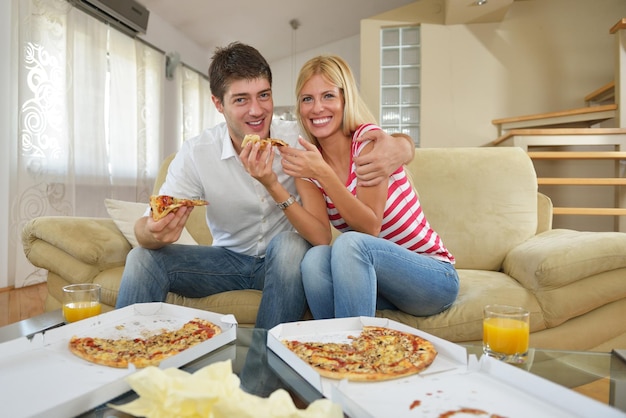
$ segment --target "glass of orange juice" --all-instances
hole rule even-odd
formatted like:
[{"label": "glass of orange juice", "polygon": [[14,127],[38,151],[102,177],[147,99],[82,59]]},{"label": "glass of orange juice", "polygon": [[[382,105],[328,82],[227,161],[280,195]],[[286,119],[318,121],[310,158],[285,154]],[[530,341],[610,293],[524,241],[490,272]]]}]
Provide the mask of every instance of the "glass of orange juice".
[{"label": "glass of orange juice", "polygon": [[87,283],[85,284],[78,284],[68,285],[63,287],[63,315],[66,322],[70,323],[97,315],[101,313],[101,304],[100,302],[101,288],[100,284]]},{"label": "glass of orange juice", "polygon": [[528,356],[529,346],[529,311],[521,307],[494,304],[485,306],[483,320],[483,350],[484,354],[500,359],[509,363],[522,364],[526,362]]}]

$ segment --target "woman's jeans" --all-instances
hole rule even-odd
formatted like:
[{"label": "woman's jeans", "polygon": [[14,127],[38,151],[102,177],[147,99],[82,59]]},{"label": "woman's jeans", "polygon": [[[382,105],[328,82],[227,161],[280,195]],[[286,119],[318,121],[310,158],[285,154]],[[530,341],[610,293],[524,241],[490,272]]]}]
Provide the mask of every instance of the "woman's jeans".
[{"label": "woman's jeans", "polygon": [[116,308],[143,302],[161,302],[165,300],[169,291],[185,297],[198,298],[232,290],[255,289],[263,291],[255,327],[269,329],[280,323],[300,320],[306,311],[306,302],[301,278],[300,263],[305,253],[312,246],[295,232],[283,232],[272,239],[268,246],[265,257],[256,257],[239,254],[221,247],[181,245],[169,245],[157,250],[150,250],[138,247],[132,250],[127,258],[116,304]]},{"label": "woman's jeans", "polygon": [[376,309],[389,309],[400,310],[415,316],[427,316],[439,313],[450,307],[458,295],[459,283],[457,272],[452,264],[410,251],[388,240],[357,232],[348,232],[340,235],[331,246],[315,246],[308,251],[302,263],[302,278],[309,307],[315,319],[360,316],[375,316]]}]

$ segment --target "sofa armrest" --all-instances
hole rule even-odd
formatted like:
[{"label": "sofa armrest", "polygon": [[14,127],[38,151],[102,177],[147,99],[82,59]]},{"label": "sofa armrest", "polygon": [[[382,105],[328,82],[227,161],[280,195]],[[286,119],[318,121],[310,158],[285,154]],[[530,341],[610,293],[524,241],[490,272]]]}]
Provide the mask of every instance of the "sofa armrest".
[{"label": "sofa armrest", "polygon": [[131,246],[112,220],[107,218],[96,218],[46,216],[33,219],[26,224],[22,231],[22,241],[25,255],[33,265],[52,271],[71,282],[88,282],[101,271],[114,267],[123,266]]},{"label": "sofa armrest", "polygon": [[519,245],[510,251],[505,258],[502,267],[503,272],[514,278],[525,287],[533,291],[558,288],[593,275],[626,267],[626,234],[619,232],[591,232],[562,229],[556,229],[544,232],[535,236]]}]

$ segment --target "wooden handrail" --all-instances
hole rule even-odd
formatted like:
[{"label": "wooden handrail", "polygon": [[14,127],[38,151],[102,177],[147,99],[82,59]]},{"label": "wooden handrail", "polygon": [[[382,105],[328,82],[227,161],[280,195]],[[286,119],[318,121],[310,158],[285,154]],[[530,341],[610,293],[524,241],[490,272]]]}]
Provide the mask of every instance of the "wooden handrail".
[{"label": "wooden handrail", "polygon": [[559,177],[557,178],[537,178],[538,185],[579,185],[600,186],[604,185],[609,186],[622,186],[626,185],[626,178],[565,178]]},{"label": "wooden handrail", "polygon": [[594,208],[554,207],[553,212],[554,215],[589,215],[612,216],[626,216],[626,208]]},{"label": "wooden handrail", "polygon": [[617,160],[626,159],[626,152],[610,151],[578,151],[531,151],[527,153],[531,159],[578,160],[584,159],[605,160]]},{"label": "wooden handrail", "polygon": [[618,30],[626,28],[626,18],[621,18],[610,30],[610,34],[615,34]]},{"label": "wooden handrail", "polygon": [[594,91],[587,95],[584,99],[587,103],[595,101],[599,99],[604,100],[614,97],[615,81],[612,81]]}]

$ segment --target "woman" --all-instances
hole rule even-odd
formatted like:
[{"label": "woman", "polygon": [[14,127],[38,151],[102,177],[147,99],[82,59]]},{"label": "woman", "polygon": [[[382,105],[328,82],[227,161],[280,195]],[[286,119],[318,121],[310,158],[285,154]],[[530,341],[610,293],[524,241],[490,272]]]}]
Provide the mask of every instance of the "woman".
[{"label": "woman", "polygon": [[[351,68],[338,56],[319,56],[305,63],[299,74],[296,86],[298,120],[309,141],[299,139],[304,149],[281,148],[283,170],[294,177],[304,210],[284,211],[294,226],[314,247],[307,252],[301,265],[304,288],[310,309],[316,319],[337,317],[374,316],[376,309],[399,309],[415,316],[428,316],[444,311],[453,303],[458,293],[458,278],[454,265],[454,258],[445,247],[440,238],[427,222],[416,194],[402,166],[394,172],[387,183],[365,187],[358,184],[355,173],[354,157],[370,152],[373,141],[355,142],[364,132],[380,129],[359,95]],[[332,244],[329,219],[333,226],[343,233]]]}]

